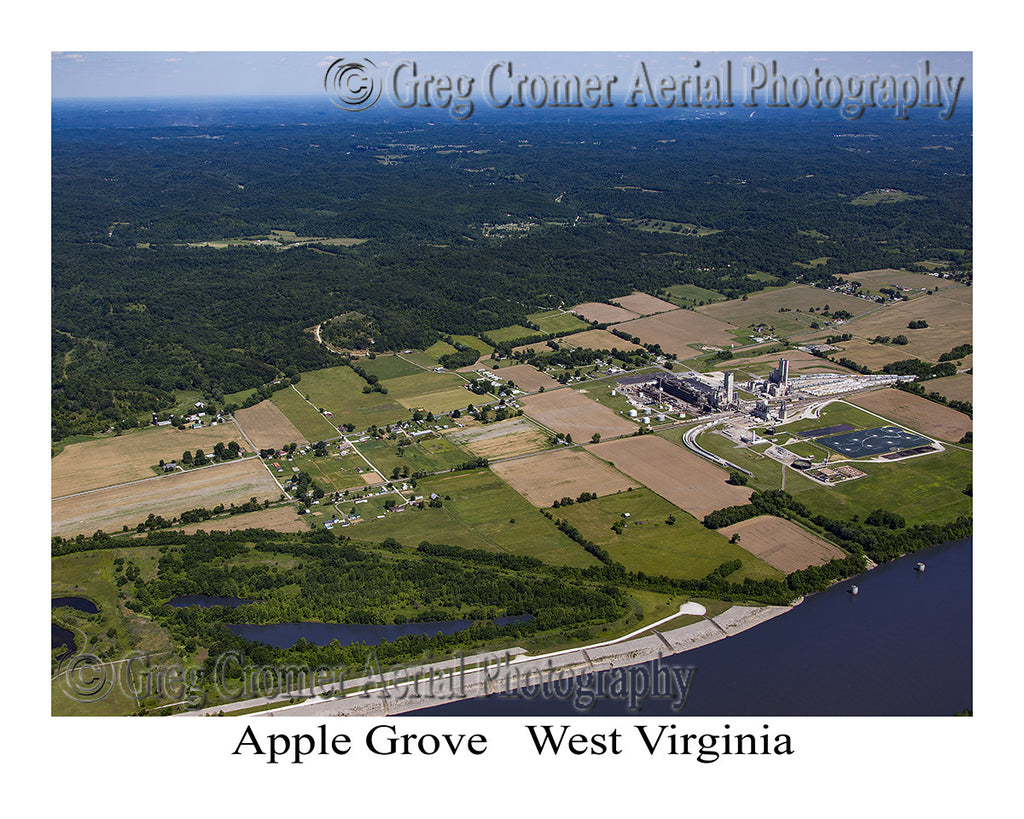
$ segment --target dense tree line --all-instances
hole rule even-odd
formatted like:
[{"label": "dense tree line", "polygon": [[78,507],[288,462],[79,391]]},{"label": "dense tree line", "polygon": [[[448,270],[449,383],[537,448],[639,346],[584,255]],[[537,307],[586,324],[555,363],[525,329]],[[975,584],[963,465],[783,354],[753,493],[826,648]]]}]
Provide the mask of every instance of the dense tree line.
[{"label": "dense tree line", "polygon": [[[175,393],[188,390],[217,398],[337,362],[307,331],[333,317],[345,317],[324,326],[328,340],[380,350],[426,347],[445,335],[475,335],[520,322],[537,309],[612,298],[630,292],[690,283],[735,298],[783,281],[831,282],[858,270],[909,265],[924,258],[948,261],[970,274],[972,192],[969,125],[944,128],[943,141],[964,150],[923,152],[935,123],[897,123],[865,153],[835,134],[835,122],[781,119],[760,124],[727,121],[681,130],[676,122],[651,122],[642,129],[610,121],[601,125],[439,123],[425,136],[383,124],[204,126],[205,140],[154,115],[140,114],[139,128],[120,120],[56,119],[52,143],[53,438],[137,424],[141,415],[173,406]],[[370,239],[362,245],[188,247],[184,243],[267,234],[279,228],[307,237]],[[861,192],[895,186],[925,198],[866,206],[849,204]],[[718,232],[704,235],[636,229],[645,219],[696,224]],[[396,139],[421,143],[396,165],[381,168],[378,153]],[[512,220],[535,225],[515,238],[501,238],[483,227]],[[828,261],[810,268],[796,263],[826,256]],[[446,140],[465,148],[441,150]]]}]

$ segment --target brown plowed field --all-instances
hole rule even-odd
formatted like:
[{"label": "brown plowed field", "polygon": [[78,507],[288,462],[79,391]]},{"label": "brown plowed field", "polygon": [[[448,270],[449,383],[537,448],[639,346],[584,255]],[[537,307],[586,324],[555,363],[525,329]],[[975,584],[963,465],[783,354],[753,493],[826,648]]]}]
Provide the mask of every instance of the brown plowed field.
[{"label": "brown plowed field", "polygon": [[[620,338],[605,330],[588,330],[558,339],[560,344],[580,348],[606,350],[617,349],[625,352],[642,348],[630,341]],[[536,348],[541,349],[536,345],[530,345]]]},{"label": "brown plowed field", "polygon": [[645,316],[678,309],[676,305],[662,300],[643,292],[635,292],[630,295],[611,300],[616,304],[641,316]]},{"label": "brown plowed field", "polygon": [[629,310],[601,303],[584,303],[572,308],[572,311],[590,321],[595,321],[602,323],[622,322],[637,317],[637,314]]},{"label": "brown plowed field", "polygon": [[537,507],[546,507],[565,497],[577,498],[582,492],[592,492],[602,496],[638,487],[637,483],[611,468],[604,462],[581,450],[560,450],[533,456],[492,464],[491,470],[508,483]]},{"label": "brown plowed field", "polygon": [[234,413],[234,418],[257,449],[280,448],[292,442],[302,445],[309,442],[280,409],[271,400],[265,400],[252,407],[240,410]]},{"label": "brown plowed field", "polygon": [[737,357],[720,365],[725,369],[732,369],[754,375],[765,376],[778,365],[780,358],[785,358],[790,361],[789,372],[790,376],[815,373],[837,373],[850,374],[849,370],[844,367],[800,350],[786,350],[785,352],[746,358]]},{"label": "brown plowed field", "polygon": [[309,530],[308,523],[295,512],[294,504],[260,511],[241,514],[182,527],[173,527],[177,531],[182,531],[187,534],[193,534],[200,530],[208,532],[215,531],[236,531],[251,528],[259,528],[282,532],[300,532]]},{"label": "brown plowed field", "polygon": [[635,424],[617,415],[611,410],[569,388],[562,389],[526,396],[521,399],[524,413],[555,432],[571,434],[575,441],[580,442],[590,440],[594,433],[600,433],[604,438],[633,433],[637,428]]},{"label": "brown plowed field", "polygon": [[185,450],[203,449],[207,454],[212,453],[215,443],[235,441],[244,449],[250,448],[232,423],[197,429],[179,430],[173,427],[154,427],[128,432],[120,436],[70,444],[51,461],[51,497],[59,497],[121,483],[155,477],[152,468],[162,459],[166,461],[178,460]]},{"label": "brown plowed field", "polygon": [[950,400],[973,402],[973,375],[968,373],[960,373],[953,376],[927,381],[927,391],[936,391]]},{"label": "brown plowed field", "polygon": [[536,392],[542,387],[547,390],[555,389],[561,386],[557,380],[527,364],[520,364],[502,368],[494,373],[501,378],[512,381],[521,389],[527,392]]},{"label": "brown plowed field", "polygon": [[728,474],[699,456],[658,436],[645,435],[589,445],[584,448],[598,457],[610,462],[618,469],[699,519],[713,511],[732,505],[741,505],[749,500],[751,489],[727,484]]},{"label": "brown plowed field", "polygon": [[848,402],[889,418],[944,441],[956,442],[967,432],[973,430],[973,423],[970,417],[946,406],[900,390],[890,388],[850,397]]},{"label": "brown plowed field", "polygon": [[109,533],[120,532],[125,524],[130,528],[146,519],[150,513],[169,519],[186,510],[202,507],[211,509],[219,504],[246,503],[250,498],[278,500],[282,492],[258,459],[247,459],[160,477],[124,486],[112,487],[53,501],[51,505],[51,531],[53,535],[72,536],[82,533],[90,535],[99,529]]},{"label": "brown plowed field", "polygon": [[688,345],[696,343],[727,346],[736,341],[729,331],[735,328],[728,323],[706,316],[694,311],[680,309],[615,325],[614,327],[640,339],[647,344],[660,344],[662,349],[685,359],[698,355],[698,351]]},{"label": "brown plowed field", "polygon": [[788,573],[814,565],[821,565],[831,560],[845,557],[844,553],[837,547],[811,534],[793,522],[774,516],[759,516],[718,530],[723,535],[730,538],[735,534],[740,535],[739,545],[778,570]]}]

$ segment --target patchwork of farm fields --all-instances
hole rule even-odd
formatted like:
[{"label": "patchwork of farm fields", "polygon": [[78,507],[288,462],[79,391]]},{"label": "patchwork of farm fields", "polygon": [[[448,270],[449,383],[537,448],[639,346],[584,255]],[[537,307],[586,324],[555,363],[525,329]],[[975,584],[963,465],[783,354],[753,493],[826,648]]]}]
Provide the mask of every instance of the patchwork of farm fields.
[{"label": "patchwork of farm fields", "polygon": [[[276,391],[270,399],[235,413],[236,423],[185,431],[156,427],[68,445],[52,460],[51,532],[62,537],[131,530],[151,514],[170,519],[186,510],[282,498],[280,482],[303,471],[327,492],[345,493],[336,506],[327,498],[300,517],[293,503],[182,527],[186,531],[259,527],[295,532],[353,513],[346,535],[377,542],[390,538],[412,547],[424,541],[533,557],[561,566],[593,567],[598,560],[562,532],[545,512],[557,501],[592,493],[597,498],[560,506],[553,512],[631,571],[682,578],[702,578],[728,560],[742,561],[729,580],[773,578],[844,555],[841,549],[786,520],[763,515],[714,532],[698,522],[713,510],[746,503],[753,489],[779,488],[783,468],[763,453],[712,433],[701,436],[704,447],[750,471],[749,486],[727,484],[728,473],[680,445],[679,427],[644,436],[623,414],[628,405],[611,378],[571,388],[527,365],[508,360],[482,362],[459,373],[431,371],[439,357],[456,349],[441,341],[426,349],[359,359],[358,366],[387,391],[366,391],[367,381],[347,365],[304,373],[296,386]],[[825,308],[848,310],[858,316],[842,325],[857,336],[840,348],[870,351],[860,363],[918,356],[929,360],[971,338],[971,289],[958,286],[884,306],[807,286],[790,285],[689,310],[639,291],[615,300],[616,305],[591,303],[574,308],[580,315],[608,323],[682,358],[693,358],[699,345],[731,345],[742,327],[761,323],[801,330]],[[892,506],[912,524],[970,514],[971,451],[957,446],[905,462],[857,463],[866,476],[839,486],[823,486],[790,469],[786,490],[816,511],[842,520]],[[798,454],[817,458],[825,449],[797,436],[802,431],[843,424],[862,431],[884,424],[878,416],[951,443],[973,428],[968,416],[909,393],[887,388],[829,404],[819,416],[782,425],[776,440]],[[374,437],[361,431],[410,420],[415,409],[440,413],[494,400],[468,392],[466,383],[484,366],[530,394],[516,397],[525,415],[483,426],[465,415],[447,431],[418,425]],[[265,463],[251,458],[164,476],[153,475],[156,462],[235,440],[245,449],[279,448],[328,440],[327,456],[300,452]],[[585,329],[556,341],[560,347],[631,350],[638,346],[603,330]],[[527,317],[548,334],[586,327],[584,321],[563,310],[547,310]],[[871,271],[861,276],[873,286],[926,286],[935,278],[892,271]],[[782,354],[742,356],[728,362],[739,378],[765,375]],[[791,374],[845,370],[840,366],[800,351],[786,351]],[[910,320],[924,318],[929,327],[906,332],[912,343],[900,348],[868,344],[865,333],[899,334]],[[951,399],[971,400],[971,375],[962,374],[928,384]],[[499,342],[538,332],[514,324],[490,334]],[[551,432],[571,435],[580,448],[555,447]],[[462,335],[455,340],[490,354],[490,346]],[[712,291],[679,292],[673,298],[716,297]],[[389,481],[404,485],[403,498],[387,487],[363,491]],[[356,426],[358,441],[343,442],[344,424]],[[405,501],[414,495],[435,501],[421,509]],[[475,457],[488,459],[489,468],[463,469]]]},{"label": "patchwork of farm fields", "polygon": [[557,500],[569,497],[574,499],[584,492],[594,493],[601,496],[639,487],[637,483],[593,456],[581,450],[561,450],[505,461],[492,465],[492,471],[511,485],[537,507],[549,507]]},{"label": "patchwork of farm fields", "polygon": [[586,449],[679,507],[699,519],[717,509],[747,503],[751,489],[726,483],[728,474],[706,460],[684,448],[655,435],[646,435],[587,445]]},{"label": "patchwork of farm fields", "polygon": [[102,489],[54,500],[51,505],[51,534],[65,537],[80,534],[92,534],[99,529],[109,533],[120,532],[123,527],[133,528],[152,514],[170,519],[184,511],[200,507],[211,509],[218,505],[244,504],[254,497],[257,501],[278,500],[281,494],[280,488],[258,459],[250,458],[158,477],[147,481]]},{"label": "patchwork of farm fields", "polygon": [[154,477],[153,467],[161,460],[168,461],[181,459],[183,451],[201,449],[208,453],[212,452],[216,443],[235,441],[244,449],[249,447],[232,423],[197,429],[179,430],[173,427],[151,427],[128,431],[120,435],[72,444],[65,447],[61,453],[51,460],[51,497],[56,498],[93,489]]},{"label": "patchwork of farm fields", "polygon": [[604,438],[633,433],[636,429],[636,425],[618,416],[612,411],[570,388],[562,389],[527,396],[522,399],[524,413],[555,432],[572,435],[576,441],[587,441],[596,433]]}]

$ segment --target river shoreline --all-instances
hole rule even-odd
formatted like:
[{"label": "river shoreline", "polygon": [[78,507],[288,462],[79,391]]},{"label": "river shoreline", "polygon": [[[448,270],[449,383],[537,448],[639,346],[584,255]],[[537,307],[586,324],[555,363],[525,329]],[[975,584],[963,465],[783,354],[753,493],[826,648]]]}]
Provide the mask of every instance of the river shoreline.
[{"label": "river shoreline", "polygon": [[181,716],[230,715],[234,712],[269,706],[263,710],[245,716],[384,716],[412,712],[456,701],[509,693],[518,686],[613,670],[653,662],[725,639],[790,611],[801,602],[802,597],[789,606],[733,606],[719,615],[673,629],[660,630],[657,623],[644,628],[637,636],[530,657],[520,648],[453,659],[345,681],[346,695],[337,697],[329,686],[314,687],[313,697],[300,703],[285,703],[273,708],[274,698],[268,697],[246,700],[185,713]]}]

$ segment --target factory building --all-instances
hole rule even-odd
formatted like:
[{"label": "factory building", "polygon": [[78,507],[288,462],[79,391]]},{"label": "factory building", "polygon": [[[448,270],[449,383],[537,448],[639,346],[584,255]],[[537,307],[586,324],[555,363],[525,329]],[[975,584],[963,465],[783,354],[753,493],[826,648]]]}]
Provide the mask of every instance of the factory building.
[{"label": "factory building", "polygon": [[780,386],[780,390],[784,392],[788,386],[789,374],[789,360],[781,357],[778,367],[772,371],[769,377],[769,381]]}]

